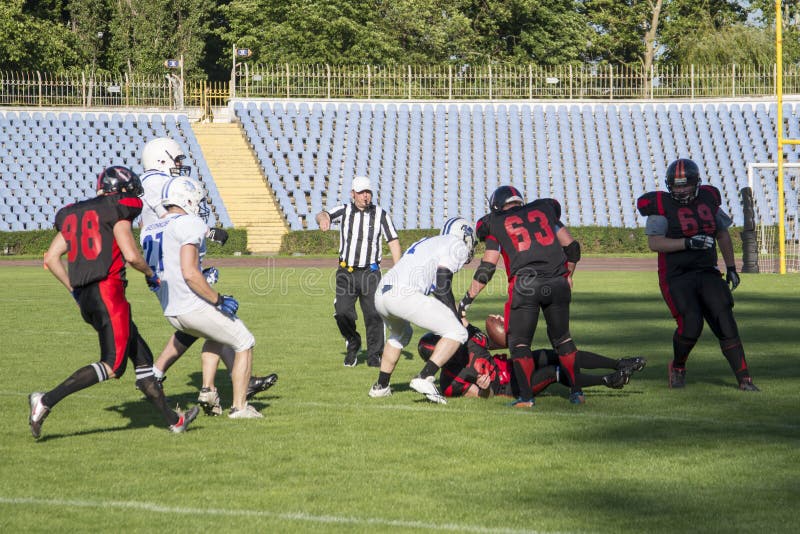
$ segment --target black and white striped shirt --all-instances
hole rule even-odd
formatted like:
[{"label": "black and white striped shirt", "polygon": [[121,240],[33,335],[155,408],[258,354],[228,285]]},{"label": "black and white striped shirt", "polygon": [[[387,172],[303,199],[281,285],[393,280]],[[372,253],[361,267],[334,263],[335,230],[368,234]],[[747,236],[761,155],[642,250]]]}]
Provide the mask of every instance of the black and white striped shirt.
[{"label": "black and white striped shirt", "polygon": [[382,257],[381,234],[388,243],[399,238],[397,232],[388,213],[379,206],[372,205],[363,211],[359,211],[352,202],[328,211],[332,223],[341,222],[339,245],[339,261],[348,267],[359,268],[368,267],[372,264],[380,264]]}]

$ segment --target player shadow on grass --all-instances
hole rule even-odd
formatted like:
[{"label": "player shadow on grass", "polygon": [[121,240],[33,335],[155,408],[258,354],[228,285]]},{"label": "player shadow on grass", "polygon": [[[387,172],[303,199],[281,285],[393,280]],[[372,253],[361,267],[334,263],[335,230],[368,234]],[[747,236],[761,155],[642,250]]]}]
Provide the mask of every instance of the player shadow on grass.
[{"label": "player shadow on grass", "polygon": [[[167,429],[163,418],[153,408],[149,401],[143,396],[136,399],[117,405],[105,407],[104,411],[117,413],[127,420],[127,424],[123,426],[115,426],[95,428],[88,428],[74,432],[49,434],[45,431],[38,442],[96,434],[152,427]],[[168,405],[173,408],[179,406],[182,411],[187,409],[196,403],[196,398],[190,394],[182,394],[168,397]]]}]

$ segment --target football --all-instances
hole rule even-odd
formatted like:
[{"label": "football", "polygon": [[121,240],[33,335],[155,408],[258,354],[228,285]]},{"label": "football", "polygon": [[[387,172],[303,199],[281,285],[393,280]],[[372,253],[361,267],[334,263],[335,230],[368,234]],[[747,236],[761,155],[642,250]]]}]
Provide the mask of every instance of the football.
[{"label": "football", "polygon": [[490,315],[486,317],[485,326],[485,332],[491,343],[489,349],[492,350],[507,347],[506,334],[505,330],[504,319],[502,315]]}]

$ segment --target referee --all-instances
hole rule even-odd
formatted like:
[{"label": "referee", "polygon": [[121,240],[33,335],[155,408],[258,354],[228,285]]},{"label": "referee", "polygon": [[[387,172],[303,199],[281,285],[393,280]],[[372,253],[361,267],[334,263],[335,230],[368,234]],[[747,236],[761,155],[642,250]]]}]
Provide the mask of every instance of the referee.
[{"label": "referee", "polygon": [[358,362],[357,357],[361,347],[361,337],[356,328],[357,313],[355,307],[356,300],[359,300],[366,327],[368,366],[380,367],[384,341],[383,320],[375,309],[374,296],[381,276],[380,263],[382,258],[381,235],[387,241],[394,263],[400,260],[401,248],[397,233],[388,213],[379,206],[372,204],[372,189],[369,178],[357,176],[352,180],[351,203],[338,206],[330,211],[322,211],[315,217],[321,231],[328,231],[333,221],[341,224],[339,247],[339,267],[336,274],[336,292],[334,307],[337,325],[346,342],[345,367],[355,367]]}]

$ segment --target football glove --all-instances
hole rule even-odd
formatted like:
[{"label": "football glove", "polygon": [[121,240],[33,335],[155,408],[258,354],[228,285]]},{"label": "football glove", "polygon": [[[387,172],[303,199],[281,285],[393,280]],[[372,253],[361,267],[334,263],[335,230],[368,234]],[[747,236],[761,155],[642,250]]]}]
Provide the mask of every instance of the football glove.
[{"label": "football glove", "polygon": [[224,245],[227,241],[229,236],[227,231],[222,228],[210,228],[207,234],[208,239],[217,243]]},{"label": "football glove", "polygon": [[152,277],[149,276],[145,276],[146,280],[148,286],[151,291],[155,292],[159,290],[161,284],[160,279],[157,274],[154,273]]},{"label": "football glove", "polygon": [[219,271],[214,267],[208,267],[210,268],[202,269],[202,273],[206,280],[209,285],[214,285],[219,279]]},{"label": "football glove", "polygon": [[234,317],[239,307],[239,303],[233,296],[220,294],[217,302],[216,307],[224,314],[230,317]]},{"label": "football glove", "polygon": [[715,241],[713,237],[706,235],[702,234],[698,234],[691,237],[685,238],[685,248],[688,250],[705,250],[713,248],[715,245]]},{"label": "football glove", "polygon": [[474,297],[470,297],[468,291],[461,300],[458,305],[457,315],[462,318],[466,318],[466,313],[469,308],[474,300]]},{"label": "football glove", "polygon": [[727,271],[725,279],[729,286],[731,291],[733,291],[737,288],[740,283],[740,278],[736,270],[735,266],[727,267]]}]

